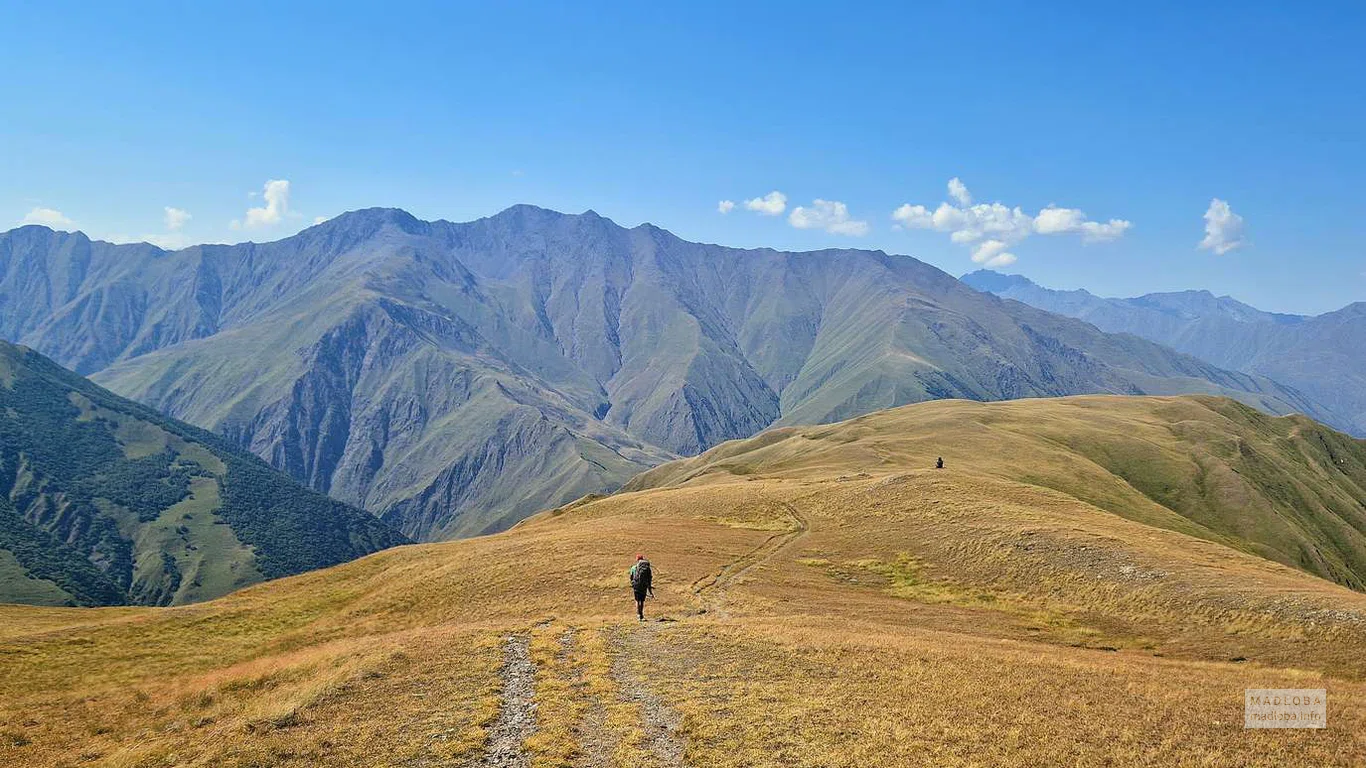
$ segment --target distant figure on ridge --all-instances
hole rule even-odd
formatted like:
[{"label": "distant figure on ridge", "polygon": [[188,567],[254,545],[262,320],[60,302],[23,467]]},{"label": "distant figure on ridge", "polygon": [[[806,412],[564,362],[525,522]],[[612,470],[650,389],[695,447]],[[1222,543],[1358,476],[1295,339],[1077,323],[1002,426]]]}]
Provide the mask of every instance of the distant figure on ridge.
[{"label": "distant figure on ridge", "polygon": [[942,457],[938,457],[936,464],[936,469],[944,469],[944,461]]},{"label": "distant figure on ridge", "polygon": [[629,571],[630,580],[635,599],[638,617],[638,621],[644,621],[643,609],[647,595],[653,598],[652,581],[652,572],[650,563],[642,554],[638,554],[635,563]]}]

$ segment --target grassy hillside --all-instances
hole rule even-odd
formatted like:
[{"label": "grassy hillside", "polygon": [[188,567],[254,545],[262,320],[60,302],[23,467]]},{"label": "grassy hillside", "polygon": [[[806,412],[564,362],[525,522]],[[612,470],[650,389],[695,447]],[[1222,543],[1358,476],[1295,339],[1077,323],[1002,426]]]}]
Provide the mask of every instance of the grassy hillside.
[{"label": "grassy hillside", "polygon": [[[930,403],[818,428],[782,430],[662,467],[613,497],[583,499],[494,536],[389,550],[334,568],[262,584],[211,602],[176,608],[59,609],[0,606],[0,760],[29,765],[477,765],[525,756],[531,765],[849,766],[920,765],[1119,765],[1353,765],[1366,753],[1366,595],[1246,551],[1233,537],[1159,504],[1097,463],[1175,429],[1164,445],[1197,455],[1258,425],[1222,399],[1087,399],[1003,404]],[[1243,731],[1241,717],[1246,687],[1327,687],[1327,731]],[[632,621],[624,570],[642,550],[656,565],[655,623]],[[1314,473],[1310,450],[1302,466],[1271,459],[1249,494]],[[1267,420],[1265,442],[1311,443],[1300,420]],[[1091,502],[1060,486],[1068,479],[1098,494]],[[1105,452],[1094,446],[1102,429],[1115,432]]]},{"label": "grassy hillside", "polygon": [[230,448],[224,440],[112,395],[29,350],[0,342],[0,571],[0,601],[55,605],[170,604],[213,598],[249,584],[341,562],[405,540],[368,515],[298,486],[254,457]]},{"label": "grassy hillside", "polygon": [[1211,397],[1134,398],[1077,397],[987,404],[950,400],[891,410],[831,426],[773,430],[751,440],[728,443],[701,456],[664,465],[634,479],[627,491],[714,474],[778,473],[785,477],[806,478],[831,466],[879,475],[903,467],[929,467],[942,455],[954,471],[971,471],[1058,491],[1132,520],[1214,541],[1302,569],[1359,591],[1366,590],[1366,444],[1299,416],[1273,417],[1228,399]]}]

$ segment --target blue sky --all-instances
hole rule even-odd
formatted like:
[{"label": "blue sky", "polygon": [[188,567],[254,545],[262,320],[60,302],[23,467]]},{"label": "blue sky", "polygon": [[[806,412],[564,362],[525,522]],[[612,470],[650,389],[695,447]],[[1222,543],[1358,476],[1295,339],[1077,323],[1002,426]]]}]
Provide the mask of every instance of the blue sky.
[{"label": "blue sky", "polygon": [[[521,201],[572,212],[592,209],[626,225],[650,221],[691,240],[790,249],[864,247],[917,256],[957,275],[975,268],[974,254],[1048,285],[1114,295],[1203,287],[1277,311],[1321,312],[1366,297],[1366,5],[1239,3],[1124,4],[944,3],[846,8],[830,4],[523,4],[161,4],[12,3],[0,0],[0,226],[46,219],[97,237],[179,242],[273,240],[343,210],[380,205],[402,207],[423,218],[472,219]],[[1205,250],[1205,215],[1217,197],[1243,225],[1225,215]],[[775,190],[787,197],[781,212],[766,216],[744,204]],[[262,194],[268,180],[288,180],[288,197],[269,205]],[[968,192],[956,200],[945,186],[955,177]]]}]

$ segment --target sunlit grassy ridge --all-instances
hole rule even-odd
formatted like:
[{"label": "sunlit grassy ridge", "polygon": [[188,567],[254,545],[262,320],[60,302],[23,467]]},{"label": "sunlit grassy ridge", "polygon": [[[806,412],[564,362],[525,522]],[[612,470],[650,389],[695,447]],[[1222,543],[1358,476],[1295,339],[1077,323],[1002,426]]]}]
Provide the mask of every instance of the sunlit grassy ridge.
[{"label": "sunlit grassy ridge", "polygon": [[[536,668],[539,730],[525,745],[535,765],[649,765],[659,757],[640,692],[645,690],[682,719],[677,733],[687,765],[1168,765],[1350,765],[1366,757],[1366,595],[1258,555],[1249,530],[1191,510],[1227,510],[1242,493],[1244,507],[1288,515],[1259,489],[1290,487],[1321,507],[1290,505],[1309,520],[1329,509],[1353,525],[1342,501],[1353,493],[1330,470],[1356,483],[1360,447],[1297,419],[1262,421],[1221,400],[1088,398],[984,405],[950,402],[911,406],[836,425],[779,431],[659,468],[620,494],[553,509],[499,536],[386,551],[346,565],[260,585],[212,602],[179,608],[74,610],[0,607],[0,763],[147,765],[477,765],[498,709],[502,638],[525,632]],[[1126,481],[1097,459],[1153,450],[1158,458],[1185,455],[1214,474],[1218,446],[1243,442],[1266,469],[1257,479],[1216,487],[1200,503],[1172,509],[1149,497],[1132,461],[1111,465],[1134,476]],[[1245,687],[1327,687],[1330,729],[1323,732],[1243,732],[1241,718]],[[648,608],[676,622],[635,626],[623,574],[637,551],[655,562],[658,598]],[[1165,483],[1183,475],[1166,467],[1157,476]],[[1316,465],[1321,449],[1343,461]]]},{"label": "sunlit grassy ridge", "polygon": [[1160,398],[1077,397],[987,404],[951,400],[892,410],[826,427],[777,429],[748,441],[734,441],[693,459],[674,462],[638,476],[627,489],[699,478],[710,473],[749,475],[755,473],[807,479],[854,471],[886,476],[914,467],[929,467],[942,455],[956,474],[987,475],[1056,490],[1129,519],[1225,543],[1303,569],[1358,590],[1366,589],[1366,444],[1302,417],[1272,417],[1225,398],[1197,397]]}]

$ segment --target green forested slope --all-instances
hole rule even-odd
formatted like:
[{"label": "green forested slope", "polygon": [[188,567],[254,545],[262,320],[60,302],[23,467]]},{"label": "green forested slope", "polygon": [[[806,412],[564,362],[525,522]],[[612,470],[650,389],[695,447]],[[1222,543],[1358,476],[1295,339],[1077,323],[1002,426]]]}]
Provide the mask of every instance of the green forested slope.
[{"label": "green forested slope", "polygon": [[222,439],[115,396],[28,349],[0,342],[0,551],[0,601],[93,605],[126,603],[171,604],[211,598],[250,583],[334,564],[404,541],[403,537],[367,514],[297,485],[253,456],[235,450]]}]

